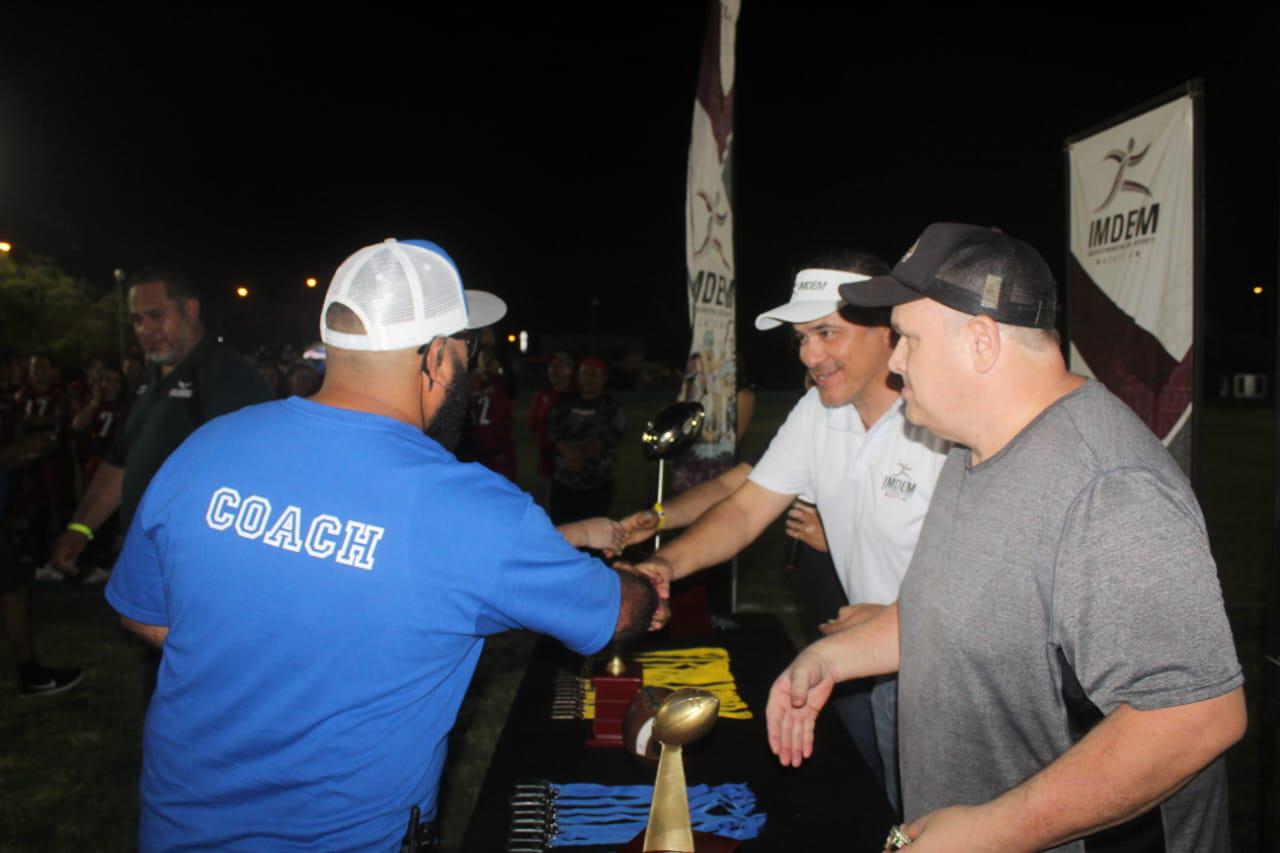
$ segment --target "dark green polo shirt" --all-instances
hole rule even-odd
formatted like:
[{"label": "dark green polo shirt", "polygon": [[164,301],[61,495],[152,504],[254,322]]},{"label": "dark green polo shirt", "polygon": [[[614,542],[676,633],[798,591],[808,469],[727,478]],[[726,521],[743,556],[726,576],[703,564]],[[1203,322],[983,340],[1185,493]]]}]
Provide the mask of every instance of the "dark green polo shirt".
[{"label": "dark green polo shirt", "polygon": [[159,364],[149,365],[123,429],[107,454],[106,461],[124,469],[120,510],[121,525],[126,529],[147,485],[168,456],[197,428],[210,419],[268,399],[267,391],[261,377],[233,352],[207,335],[169,375],[162,378]]}]

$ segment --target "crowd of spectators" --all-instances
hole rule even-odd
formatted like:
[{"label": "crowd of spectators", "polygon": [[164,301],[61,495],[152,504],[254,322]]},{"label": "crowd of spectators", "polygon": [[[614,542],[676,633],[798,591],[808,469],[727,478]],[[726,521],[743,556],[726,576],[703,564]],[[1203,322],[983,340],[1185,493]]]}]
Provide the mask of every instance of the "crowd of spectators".
[{"label": "crowd of spectators", "polygon": [[[553,522],[559,525],[608,515],[612,501],[617,453],[625,425],[625,416],[617,399],[604,390],[609,369],[602,358],[589,354],[576,366],[570,354],[557,350],[547,360],[547,383],[532,396],[527,425],[538,452],[534,497],[546,508]],[[478,462],[516,482],[517,466],[513,402],[516,389],[514,371],[491,340],[479,342],[479,349],[470,366],[470,416],[457,454],[461,460]]]},{"label": "crowd of spectators", "polygon": [[[51,545],[66,527],[125,426],[133,402],[145,388],[145,358],[129,354],[117,364],[92,357],[75,366],[57,364],[45,353],[0,352],[0,607],[7,641],[19,672],[19,695],[31,696],[67,690],[80,680],[80,670],[47,668],[36,663],[29,624],[29,583],[35,581],[99,585],[107,580],[124,532],[115,510],[95,529],[69,574],[52,564]],[[236,356],[255,368],[265,386],[265,399],[313,395],[322,382],[323,361],[303,359],[296,347],[286,344],[276,354],[262,346],[252,357]]]}]

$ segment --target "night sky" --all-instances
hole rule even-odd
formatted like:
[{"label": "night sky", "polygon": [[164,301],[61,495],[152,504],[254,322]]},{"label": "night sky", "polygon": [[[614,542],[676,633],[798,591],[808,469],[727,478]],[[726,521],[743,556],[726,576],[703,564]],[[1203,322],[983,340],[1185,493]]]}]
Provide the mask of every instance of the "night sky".
[{"label": "night sky", "polygon": [[[707,6],[688,3],[473,5],[414,14],[352,7],[339,16],[229,11],[76,15],[54,11],[6,12],[0,76],[0,238],[49,256],[106,289],[112,269],[163,261],[185,265],[209,288],[211,313],[228,331],[243,330],[260,305],[291,306],[300,321],[279,334],[304,343],[335,265],[356,248],[388,236],[433,238],[455,256],[468,286],[496,291],[512,306],[506,327],[542,334],[586,330],[597,297],[601,331],[647,335],[655,355],[675,362],[686,345],[683,196],[692,101]],[[1276,12],[1210,12],[1162,24],[1163,7],[1087,3],[1057,17],[1030,10],[994,23],[995,12],[936,14],[910,4],[875,13],[867,5],[744,2],[738,33],[735,215],[741,340],[759,366],[785,353],[785,336],[754,332],[754,314],[786,299],[791,273],[809,253],[832,246],[867,247],[894,261],[930,221],[951,219],[997,225],[1037,246],[1060,276],[1065,268],[1064,139],[1197,76],[1207,89],[1209,322],[1216,336],[1271,341],[1275,318],[1280,79]],[[253,288],[252,306],[229,296],[238,283]],[[309,274],[321,278],[318,292],[302,288]]]}]

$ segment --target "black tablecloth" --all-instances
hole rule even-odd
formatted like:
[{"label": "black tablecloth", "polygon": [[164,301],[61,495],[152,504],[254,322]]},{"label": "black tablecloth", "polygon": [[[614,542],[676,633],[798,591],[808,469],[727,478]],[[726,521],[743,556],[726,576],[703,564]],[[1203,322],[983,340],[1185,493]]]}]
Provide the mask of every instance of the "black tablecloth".
[{"label": "black tablecloth", "polygon": [[[746,782],[757,795],[759,809],[768,815],[764,834],[741,845],[741,851],[790,851],[828,848],[849,851],[879,851],[894,817],[888,805],[831,707],[818,717],[814,755],[799,768],[782,768],[768,748],[764,708],[770,685],[795,654],[779,622],[769,615],[737,616],[741,628],[678,641],[650,640],[643,648],[724,647],[740,694],[754,713],[751,720],[720,719],[706,741],[686,748],[685,766],[688,785]],[[484,783],[463,845],[465,851],[500,851],[505,848],[510,815],[508,802],[516,780],[535,776],[556,783],[596,783],[610,785],[653,784],[655,772],[619,749],[591,749],[584,745],[592,725],[587,721],[550,720],[555,672],[564,666],[575,667],[582,661],[552,640],[540,640],[512,707]],[[577,850],[604,850],[610,848],[562,848]]]}]

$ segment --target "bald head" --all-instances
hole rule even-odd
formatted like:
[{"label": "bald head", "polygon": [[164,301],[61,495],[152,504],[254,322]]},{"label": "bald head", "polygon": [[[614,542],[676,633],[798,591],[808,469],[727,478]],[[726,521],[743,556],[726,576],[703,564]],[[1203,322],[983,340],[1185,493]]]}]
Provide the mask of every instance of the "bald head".
[{"label": "bald head", "polygon": [[[413,349],[386,351],[365,351],[349,350],[329,345],[327,349],[327,363],[324,387],[347,386],[354,384],[358,387],[368,387],[370,383],[380,384],[392,379],[403,378],[404,372],[401,368],[410,360],[417,363],[418,355]],[[355,312],[339,302],[330,305],[325,314],[325,325],[331,330],[348,334],[362,335],[366,333],[365,326]]]}]

